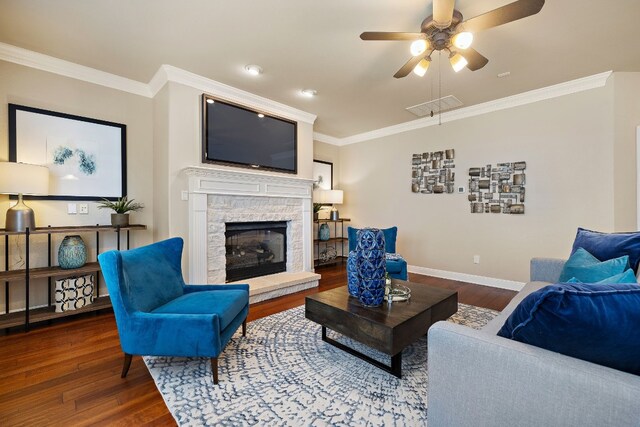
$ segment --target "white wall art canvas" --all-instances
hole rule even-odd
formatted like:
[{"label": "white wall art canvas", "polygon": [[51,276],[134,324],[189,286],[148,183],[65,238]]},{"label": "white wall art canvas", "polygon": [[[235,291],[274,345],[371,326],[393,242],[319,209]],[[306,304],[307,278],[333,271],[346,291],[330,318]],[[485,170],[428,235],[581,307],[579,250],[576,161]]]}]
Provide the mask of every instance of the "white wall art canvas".
[{"label": "white wall art canvas", "polygon": [[313,162],[313,186],[314,190],[319,189],[325,190],[329,190],[333,189],[333,163],[315,160]]},{"label": "white wall art canvas", "polygon": [[10,161],[22,162],[47,166],[50,172],[49,196],[32,197],[36,198],[71,200],[86,200],[115,199],[126,195],[126,170],[125,151],[126,125],[119,124],[20,106],[10,105]]}]

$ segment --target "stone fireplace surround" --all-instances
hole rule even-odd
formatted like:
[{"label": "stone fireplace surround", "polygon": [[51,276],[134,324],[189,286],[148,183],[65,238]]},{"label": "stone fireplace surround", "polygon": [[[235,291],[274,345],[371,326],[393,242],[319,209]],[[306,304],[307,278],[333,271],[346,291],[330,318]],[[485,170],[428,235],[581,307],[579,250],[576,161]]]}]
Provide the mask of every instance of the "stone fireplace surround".
[{"label": "stone fireplace surround", "polygon": [[318,286],[320,276],[313,271],[311,204],[312,190],[312,180],[253,171],[243,171],[201,166],[194,166],[183,169],[189,180],[189,278],[191,283],[203,283],[220,284],[225,283],[225,222],[287,221],[287,268],[286,272],[239,281],[250,285],[250,303],[256,302]]}]

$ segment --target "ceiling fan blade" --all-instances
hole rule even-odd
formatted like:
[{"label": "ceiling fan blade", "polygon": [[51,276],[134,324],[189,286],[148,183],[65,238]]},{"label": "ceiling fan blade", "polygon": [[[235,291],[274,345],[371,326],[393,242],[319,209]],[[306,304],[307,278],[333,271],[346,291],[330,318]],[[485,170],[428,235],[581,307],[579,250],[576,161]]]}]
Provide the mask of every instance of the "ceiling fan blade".
[{"label": "ceiling fan blade", "polygon": [[472,71],[478,70],[484,67],[489,61],[488,59],[474,49],[472,48],[466,48],[468,49],[458,51],[458,53],[466,59],[468,63],[467,68]]},{"label": "ceiling fan blade", "polygon": [[406,62],[394,75],[395,78],[402,78],[407,76],[416,66],[422,59],[428,56],[428,53],[423,55],[418,55],[413,57]]},{"label": "ceiling fan blade", "polygon": [[465,30],[474,33],[486,29],[498,26],[536,14],[541,10],[546,0],[519,0],[514,2],[493,10],[486,13],[470,19],[461,24]]},{"label": "ceiling fan blade", "polygon": [[437,28],[443,29],[449,27],[451,24],[454,10],[455,0],[433,0],[433,20]]},{"label": "ceiling fan blade", "polygon": [[400,40],[413,40],[426,39],[426,35],[423,33],[396,32],[395,32],[364,32],[359,36],[363,40],[393,40],[391,41]]}]

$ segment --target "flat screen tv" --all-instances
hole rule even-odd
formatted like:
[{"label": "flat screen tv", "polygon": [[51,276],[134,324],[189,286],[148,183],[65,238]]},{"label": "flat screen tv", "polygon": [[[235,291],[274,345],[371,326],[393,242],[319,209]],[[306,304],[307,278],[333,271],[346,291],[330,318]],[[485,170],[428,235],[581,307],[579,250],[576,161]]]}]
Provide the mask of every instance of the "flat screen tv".
[{"label": "flat screen tv", "polygon": [[272,116],[203,94],[202,98],[203,112],[203,162],[272,170],[290,173],[297,173],[297,123],[292,121]]}]

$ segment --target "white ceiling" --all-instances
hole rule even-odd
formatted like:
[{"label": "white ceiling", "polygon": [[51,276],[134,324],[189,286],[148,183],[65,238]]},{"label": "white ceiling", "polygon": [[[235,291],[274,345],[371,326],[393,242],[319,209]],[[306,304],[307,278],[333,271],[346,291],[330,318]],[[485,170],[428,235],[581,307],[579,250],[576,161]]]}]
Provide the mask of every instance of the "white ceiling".
[{"label": "white ceiling", "polygon": [[[416,119],[405,108],[438,97],[437,56],[424,79],[412,75],[396,80],[392,75],[409,59],[408,42],[366,42],[358,39],[362,31],[419,31],[421,21],[431,13],[431,1],[427,0],[141,0],[0,0],[0,42],[6,43],[147,83],[162,64],[168,64],[318,115],[314,131],[340,138]],[[442,95],[455,95],[467,106],[606,71],[640,71],[640,0],[548,0],[539,14],[476,34],[473,46],[491,61],[476,73],[465,69],[456,75],[444,57],[442,63]],[[511,2],[507,0],[456,0],[456,7],[467,19]],[[259,64],[265,71],[254,79],[242,71],[246,64]],[[315,88],[319,95],[312,99],[301,97],[299,91],[303,88]],[[510,77],[499,79],[496,74],[511,71]]]}]

